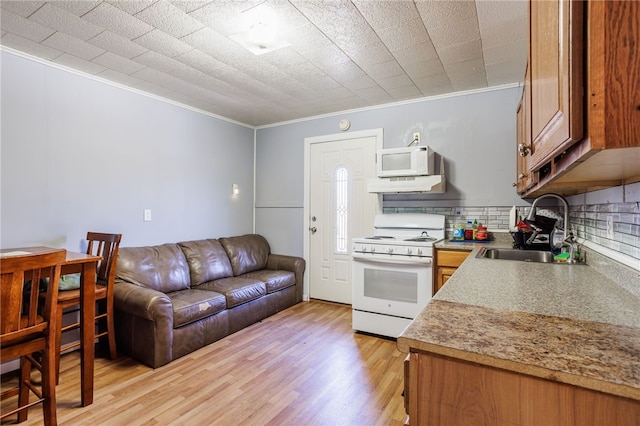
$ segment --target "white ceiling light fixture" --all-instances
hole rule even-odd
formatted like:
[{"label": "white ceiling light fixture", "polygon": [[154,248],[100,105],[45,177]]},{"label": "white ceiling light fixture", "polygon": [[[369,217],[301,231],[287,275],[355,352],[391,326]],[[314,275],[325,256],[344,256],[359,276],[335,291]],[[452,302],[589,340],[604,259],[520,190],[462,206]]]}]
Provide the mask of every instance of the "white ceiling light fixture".
[{"label": "white ceiling light fixture", "polygon": [[273,42],[276,36],[276,30],[273,26],[268,23],[264,22],[257,22],[251,26],[248,35],[249,39],[254,43],[264,48]]},{"label": "white ceiling light fixture", "polygon": [[291,46],[288,42],[280,38],[278,32],[278,27],[275,18],[266,13],[265,16],[259,17],[255,14],[253,18],[246,16],[249,21],[248,30],[228,36],[232,39],[248,50],[256,55],[261,55],[284,47]]}]

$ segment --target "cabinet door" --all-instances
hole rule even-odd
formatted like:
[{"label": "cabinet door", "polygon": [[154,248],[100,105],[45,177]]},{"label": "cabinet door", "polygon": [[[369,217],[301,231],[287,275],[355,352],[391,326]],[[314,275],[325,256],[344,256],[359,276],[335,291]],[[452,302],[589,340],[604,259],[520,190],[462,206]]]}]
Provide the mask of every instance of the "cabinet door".
[{"label": "cabinet door", "polygon": [[457,269],[458,268],[452,267],[437,267],[437,275],[435,289],[434,294],[438,292],[444,285]]},{"label": "cabinet door", "polygon": [[434,253],[434,270],[433,268],[434,275],[433,280],[434,278],[433,294],[437,293],[451,276],[468,256],[471,252],[467,250],[447,250],[437,249]]},{"label": "cabinet door", "polygon": [[[588,129],[591,149],[602,149],[640,147],[640,62],[637,57],[640,46],[640,1],[591,1],[587,3],[588,25],[588,49],[587,84],[590,101],[587,105]],[[611,170],[604,176],[619,175],[621,169],[629,171],[623,178],[638,176],[638,163],[632,159],[629,152],[619,152],[619,159],[609,162]],[[614,166],[618,169],[617,173],[613,170]]]},{"label": "cabinet door", "polygon": [[516,188],[518,193],[522,194],[537,182],[534,178],[537,174],[531,172],[529,164],[531,145],[531,118],[530,107],[531,91],[529,69],[527,65],[524,81],[524,87],[520,103],[517,110],[517,150],[516,159],[517,165]]},{"label": "cabinet door", "polygon": [[409,399],[409,413],[412,426],[435,425],[562,425],[574,426],[595,425],[637,425],[640,417],[640,405],[637,400],[630,399],[511,371],[483,365],[468,361],[412,349],[410,354]]},{"label": "cabinet door", "polygon": [[530,5],[530,53],[531,97],[531,120],[533,141],[529,163],[530,170],[537,170],[556,155],[569,147],[583,137],[583,120],[582,49],[583,43],[582,18],[583,8],[582,1],[564,0],[531,0]]}]

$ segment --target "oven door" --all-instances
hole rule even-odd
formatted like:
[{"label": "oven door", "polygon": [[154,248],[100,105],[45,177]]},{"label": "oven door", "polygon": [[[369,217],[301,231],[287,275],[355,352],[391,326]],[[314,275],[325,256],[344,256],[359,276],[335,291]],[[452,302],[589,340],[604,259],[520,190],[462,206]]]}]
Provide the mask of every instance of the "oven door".
[{"label": "oven door", "polygon": [[420,262],[384,260],[377,260],[373,258],[362,259],[354,257],[352,264],[353,275],[352,280],[353,291],[352,300],[353,309],[362,311],[414,319],[429,301],[432,293],[432,272],[430,259],[424,259]]}]

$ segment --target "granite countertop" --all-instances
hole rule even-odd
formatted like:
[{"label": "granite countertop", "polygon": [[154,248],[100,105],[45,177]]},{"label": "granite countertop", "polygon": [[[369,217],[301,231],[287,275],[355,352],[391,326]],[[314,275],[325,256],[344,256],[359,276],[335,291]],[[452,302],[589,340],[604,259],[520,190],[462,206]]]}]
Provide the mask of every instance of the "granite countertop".
[{"label": "granite countertop", "polygon": [[[503,241],[486,244],[473,244],[471,254],[419,315],[398,338],[397,345],[403,353],[416,349],[570,384],[625,397],[640,400],[640,299],[588,265],[546,264],[504,260],[475,258],[480,247],[508,246]],[[469,250],[461,247],[466,243],[450,243],[439,242],[437,248]]]}]

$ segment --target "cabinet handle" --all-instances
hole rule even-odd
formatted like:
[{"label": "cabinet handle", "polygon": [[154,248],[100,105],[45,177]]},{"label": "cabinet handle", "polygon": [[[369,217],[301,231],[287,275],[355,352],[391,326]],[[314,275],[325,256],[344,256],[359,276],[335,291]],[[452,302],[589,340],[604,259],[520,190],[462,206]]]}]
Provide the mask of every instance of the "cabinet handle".
[{"label": "cabinet handle", "polygon": [[525,178],[527,176],[523,173],[521,173],[518,175],[518,179],[520,179],[520,180]]},{"label": "cabinet handle", "polygon": [[518,144],[518,151],[520,156],[523,157],[527,156],[531,151],[530,146],[528,146],[522,143]]}]

